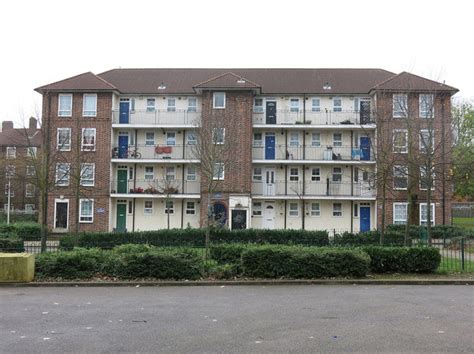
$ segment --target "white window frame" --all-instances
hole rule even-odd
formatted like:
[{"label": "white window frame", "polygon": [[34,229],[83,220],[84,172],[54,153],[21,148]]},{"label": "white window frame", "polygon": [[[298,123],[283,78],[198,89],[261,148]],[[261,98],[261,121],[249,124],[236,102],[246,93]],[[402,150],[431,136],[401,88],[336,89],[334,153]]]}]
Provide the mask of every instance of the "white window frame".
[{"label": "white window frame", "polygon": [[214,180],[224,180],[225,176],[225,164],[220,162],[214,164],[213,179]]},{"label": "white window frame", "polygon": [[27,165],[26,168],[26,176],[35,176],[36,174],[35,166],[29,165]]},{"label": "white window frame", "polygon": [[188,215],[195,215],[196,213],[196,203],[193,201],[187,201],[186,203],[186,207],[185,214]]},{"label": "white window frame", "polygon": [[[295,167],[290,167],[289,172],[289,181],[292,182],[299,182],[299,168]],[[297,173],[294,173],[295,172]]]},{"label": "white window frame", "polygon": [[[321,215],[321,206],[319,202],[311,202],[310,208],[311,208],[310,212],[310,216],[313,217],[320,217]],[[314,207],[317,206],[317,208]]]},{"label": "white window frame", "polygon": [[[331,178],[332,183],[342,183],[343,170],[342,167],[333,167],[332,170],[332,180]],[[335,176],[339,176],[338,178]]]},{"label": "white window frame", "polygon": [[197,181],[197,170],[195,166],[187,166],[186,169],[186,181]]},{"label": "white window frame", "polygon": [[[81,167],[80,184],[82,186],[93,187],[95,184],[95,163],[81,163]],[[91,177],[93,178],[89,178],[85,179],[84,177],[85,169],[88,167],[92,167],[91,170]]]},{"label": "white window frame", "polygon": [[252,205],[252,216],[255,217],[262,217],[262,202],[253,202]]},{"label": "white window frame", "polygon": [[25,213],[26,214],[33,214],[35,209],[35,204],[25,204],[25,209],[24,207]]},{"label": "white window frame", "polygon": [[[394,153],[400,153],[404,154],[408,153],[408,130],[406,129],[394,129],[393,132],[393,137],[392,148]],[[401,135],[404,134],[405,138],[404,136],[405,144],[403,145],[396,145],[397,141],[397,136]]]},{"label": "white window frame", "polygon": [[407,94],[393,94],[392,99],[392,112],[393,118],[407,118],[408,116],[408,98]]},{"label": "white window frame", "polygon": [[188,131],[186,135],[187,141],[187,145],[197,145],[197,136],[196,132],[192,131]]},{"label": "white window frame", "polygon": [[298,132],[290,132],[289,141],[289,146],[292,147],[299,147],[300,145],[300,136]]},{"label": "white window frame", "polygon": [[[149,214],[153,214],[154,208],[154,204],[153,200],[144,200],[144,207],[143,212],[145,215]],[[149,205],[147,208],[147,203],[149,203],[151,204],[151,208]]]},{"label": "white window frame", "polygon": [[5,166],[5,177],[13,177],[15,174],[16,170],[16,166],[12,165],[9,165]]},{"label": "white window frame", "polygon": [[[427,203],[420,203],[419,206],[419,224],[423,226],[426,226],[428,221],[427,222],[427,218],[425,219],[423,219],[423,211],[422,213],[423,207],[427,209]],[[430,216],[431,220],[431,224],[433,227],[436,223],[435,214],[436,206],[435,208],[435,203],[430,203],[431,210],[431,214]],[[426,214],[427,214],[427,210],[426,210]]]},{"label": "white window frame", "polygon": [[[343,145],[343,136],[342,132],[334,132],[333,135],[333,146],[336,147],[342,147]],[[340,139],[336,139],[336,135],[340,135]]]},{"label": "white window frame", "polygon": [[[422,129],[420,130],[419,143],[419,150],[424,153],[431,153],[434,151],[435,143],[435,135],[433,130],[431,129]],[[430,137],[431,139],[431,146],[429,146],[430,142]],[[428,139],[425,139],[425,135],[426,137]],[[428,146],[425,145],[428,144]]]},{"label": "white window frame", "polygon": [[[428,190],[427,185],[423,186],[424,180],[425,178],[426,180],[426,166],[420,166],[419,169],[420,172],[419,187],[420,190]],[[435,190],[435,178],[434,169],[432,169],[431,178],[432,176],[431,190]]]},{"label": "white window frame", "polygon": [[165,180],[169,182],[171,181],[175,181],[176,177],[176,168],[173,166],[166,166],[165,169]]},{"label": "white window frame", "polygon": [[[321,168],[319,167],[312,167],[311,170],[311,181],[314,182],[320,182],[321,180]],[[315,173],[316,172],[318,173]]]},{"label": "white window frame", "polygon": [[[256,97],[255,99],[254,97],[253,112],[256,113],[264,113],[264,99],[262,98]],[[257,100],[258,100],[262,103],[259,105],[257,105]]]},{"label": "white window frame", "polygon": [[420,94],[419,97],[419,117],[422,119],[429,119],[434,118],[435,103],[435,99],[433,94]]},{"label": "white window frame", "polygon": [[[393,189],[396,190],[407,190],[408,184],[408,166],[396,165],[393,168]],[[396,179],[403,179],[401,178],[405,179],[406,183],[406,187],[396,187]],[[397,173],[401,174],[397,176]]]},{"label": "white window frame", "polygon": [[[342,112],[342,98],[338,97],[334,97],[333,100],[333,112]],[[337,102],[341,103],[337,105],[336,104]]]},{"label": "white window frame", "polygon": [[262,182],[263,178],[263,172],[261,167],[254,167],[252,170],[252,181],[257,182]]},{"label": "white window frame", "polygon": [[[71,94],[59,94],[58,97],[58,117],[72,117],[73,99],[73,95]],[[68,97],[70,98],[70,108],[68,109],[62,109],[62,103],[61,99]]]},{"label": "white window frame", "polygon": [[[153,132],[147,131],[149,132],[145,132],[145,145],[148,146],[154,146],[155,144],[155,132]],[[151,139],[149,136],[149,135],[153,137]]]},{"label": "white window frame", "polygon": [[[408,203],[404,202],[400,202],[402,203],[393,203],[393,224],[395,224],[406,225],[407,221],[407,215],[408,207]],[[397,207],[402,207],[400,206],[404,206],[405,212],[405,217],[404,219],[398,218],[397,211]]]},{"label": "white window frame", "polygon": [[172,97],[169,97],[167,100],[167,112],[176,112],[176,98]]},{"label": "white window frame", "polygon": [[[60,151],[71,151],[71,142],[72,138],[71,133],[71,128],[57,128],[57,150]],[[67,132],[68,136],[68,141],[67,145],[66,143],[60,145],[60,136],[62,131],[63,131]]]},{"label": "white window frame", "polygon": [[[80,199],[79,212],[79,222],[82,223],[93,223],[94,221],[94,199],[90,199],[84,198],[85,199]],[[85,202],[91,203],[91,209],[90,207],[91,214],[89,215],[84,215],[83,212],[83,203],[87,203]]]},{"label": "white window frame", "polygon": [[172,131],[168,132],[166,132],[166,146],[176,146],[176,132]]},{"label": "white window frame", "polygon": [[25,197],[28,198],[33,198],[35,195],[35,185],[30,183],[26,183],[25,186]]},{"label": "white window frame", "polygon": [[[174,214],[174,210],[175,204],[173,200],[165,200],[164,209],[164,211],[165,215],[169,213],[169,215],[173,215]],[[169,203],[172,206],[168,208]]]},{"label": "white window frame", "polygon": [[312,136],[311,145],[313,147],[321,147],[321,133],[319,132],[313,132],[311,138]]},{"label": "white window frame", "polygon": [[[81,151],[95,151],[96,149],[96,143],[97,133],[96,128],[82,128],[81,148]],[[87,131],[92,131],[93,133],[93,142],[92,144],[90,143],[85,144],[84,141],[84,137],[85,137],[84,133]]]},{"label": "white window frame", "polygon": [[[145,166],[144,169],[144,180],[149,181],[154,180],[155,177],[154,172],[154,166]],[[151,171],[147,171],[147,169],[151,169]]]},{"label": "white window frame", "polygon": [[16,159],[16,147],[13,146],[13,147],[10,146],[6,148],[6,158],[9,159]]},{"label": "white window frame", "polygon": [[[255,132],[254,134],[253,132],[253,147],[263,147],[263,133],[259,132]],[[259,138],[256,138],[256,136],[258,137],[259,135]]]},{"label": "white window frame", "polygon": [[290,98],[290,107],[289,111],[293,113],[299,113],[300,111],[300,99],[298,98],[292,97],[294,98]]},{"label": "white window frame", "polygon": [[[97,115],[97,94],[83,94],[83,107],[82,116],[85,117],[96,117]],[[86,103],[88,99],[93,99],[93,107],[88,107],[94,109],[87,109],[86,111]]]},{"label": "white window frame", "polygon": [[[213,109],[225,109],[226,107],[226,93],[224,92],[214,92],[213,95]],[[223,97],[223,104],[221,105],[217,105],[217,100],[219,96]]]},{"label": "white window frame", "polygon": [[220,127],[218,128],[213,128],[212,136],[213,142],[214,144],[221,145],[225,143],[225,128]]},{"label": "white window frame", "polygon": [[35,147],[27,147],[27,157],[30,158],[36,158],[37,154],[37,149],[39,148]]},{"label": "white window frame", "polygon": [[[187,111],[190,112],[197,112],[197,97],[188,97],[188,106]],[[191,104],[189,103],[193,102],[196,104]]]},{"label": "white window frame", "polygon": [[148,99],[147,97],[146,108],[146,112],[155,112],[156,110],[156,99],[154,98],[149,97]]},{"label": "white window frame", "polygon": [[[339,202],[337,202],[332,204],[332,216],[335,217],[343,217],[343,203]],[[335,205],[340,205],[340,211],[335,208],[337,206]],[[336,215],[336,213],[338,213],[340,212],[340,215]]]},{"label": "white window frame", "polygon": [[[56,166],[55,182],[57,186],[69,186],[70,182],[71,167],[70,163],[57,163]],[[60,172],[61,167],[66,167],[64,171],[64,177],[60,178],[59,172]]]},{"label": "white window frame", "polygon": [[[288,211],[289,213],[289,217],[299,217],[300,208],[299,207],[299,203],[297,202],[290,202]],[[293,207],[296,206],[296,208]]]},{"label": "white window frame", "polygon": [[[317,97],[313,97],[311,103],[312,103],[311,110],[313,112],[320,112],[321,110],[321,99]],[[317,104],[314,103],[318,102],[317,103]]]}]

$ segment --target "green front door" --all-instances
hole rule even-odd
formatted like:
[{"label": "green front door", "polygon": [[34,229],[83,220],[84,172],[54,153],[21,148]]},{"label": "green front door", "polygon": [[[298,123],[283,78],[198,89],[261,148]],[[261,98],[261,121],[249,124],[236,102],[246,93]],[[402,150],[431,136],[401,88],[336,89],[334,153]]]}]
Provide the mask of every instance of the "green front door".
[{"label": "green front door", "polygon": [[128,174],[127,170],[118,170],[117,173],[117,193],[127,193],[127,180]]},{"label": "green front door", "polygon": [[117,213],[116,230],[119,231],[125,231],[126,229],[126,213],[127,205],[125,204],[117,204]]}]

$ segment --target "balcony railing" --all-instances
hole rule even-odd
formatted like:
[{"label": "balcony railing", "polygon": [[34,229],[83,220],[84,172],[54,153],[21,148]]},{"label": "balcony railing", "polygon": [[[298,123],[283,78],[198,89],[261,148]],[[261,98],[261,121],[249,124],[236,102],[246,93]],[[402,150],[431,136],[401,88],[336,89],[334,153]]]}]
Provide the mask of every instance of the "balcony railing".
[{"label": "balcony railing", "polygon": [[175,145],[171,146],[159,145],[131,145],[127,148],[124,146],[114,146],[112,149],[112,158],[125,159],[155,159],[159,160],[176,159],[184,159],[188,160],[192,159],[196,159],[196,151],[192,145]]},{"label": "balcony railing", "polygon": [[272,123],[272,119],[266,119],[268,118],[265,112],[253,112],[253,124],[289,124],[327,125],[344,124],[368,124],[373,123],[372,112],[352,111],[342,111],[338,112],[330,111],[319,111],[315,112],[310,110],[305,112],[301,111],[277,110],[276,115],[276,121],[274,118],[275,123]]},{"label": "balcony railing", "polygon": [[167,195],[182,194],[200,194],[200,181],[194,181],[182,180],[170,180],[170,181],[163,179],[138,179],[136,180],[112,180],[111,185],[111,194],[146,194],[151,195],[151,194],[167,196]]},{"label": "balcony railing", "polygon": [[275,145],[275,151],[261,146],[252,146],[252,158],[255,160],[301,160],[350,161],[373,161],[374,159],[373,153],[370,150],[370,148],[364,149],[347,146],[306,146],[305,148],[301,145],[293,146],[289,144],[287,146],[283,145]]},{"label": "balcony railing", "polygon": [[131,124],[136,125],[136,124],[159,125],[188,125],[192,126],[198,124],[201,116],[201,112],[192,112],[185,110],[177,110],[173,111],[163,110],[154,110],[150,111],[146,110],[132,110],[128,112],[120,112],[118,109],[113,111],[113,124]]},{"label": "balcony railing", "polygon": [[259,182],[254,181],[252,184],[252,194],[259,196],[297,196],[301,197],[306,196],[314,197],[323,196],[336,196],[349,197],[353,196],[362,197],[375,197],[375,190],[367,184],[357,183],[347,183],[325,182],[320,182],[306,181],[303,189],[303,181],[288,181],[285,187],[285,181],[276,181],[273,183]]}]

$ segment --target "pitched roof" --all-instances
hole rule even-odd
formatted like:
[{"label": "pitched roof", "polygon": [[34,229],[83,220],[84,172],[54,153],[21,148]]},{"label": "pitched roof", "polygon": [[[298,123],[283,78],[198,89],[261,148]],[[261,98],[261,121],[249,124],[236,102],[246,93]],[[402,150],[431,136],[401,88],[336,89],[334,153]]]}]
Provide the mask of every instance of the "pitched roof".
[{"label": "pitched roof", "polygon": [[239,88],[237,89],[246,88],[260,88],[261,86],[257,84],[252,81],[247,79],[232,72],[228,72],[209,79],[203,82],[194,85],[194,88]]},{"label": "pitched roof", "polygon": [[374,86],[375,91],[376,90],[403,91],[446,91],[455,92],[459,91],[456,88],[428,79],[421,77],[417,75],[406,72],[402,72]]},{"label": "pitched roof", "polygon": [[[242,77],[246,80],[261,87],[263,93],[270,94],[367,94],[377,84],[394,76],[396,74],[380,69],[229,69],[114,69],[97,75],[116,87],[124,94],[194,94],[193,86],[216,80],[212,85],[216,85],[216,81],[224,84],[227,79],[235,80],[231,76]],[[330,91],[323,88],[326,84],[331,87]],[[166,88],[158,90],[161,85]]]},{"label": "pitched roof", "polygon": [[118,89],[114,86],[101,77],[96,75],[91,72],[87,72],[82,74],[75,76],[53,83],[36,88],[35,90],[41,93],[46,90],[57,91],[113,91]]},{"label": "pitched roof", "polygon": [[27,128],[16,128],[5,130],[0,132],[0,146],[17,146],[29,147],[27,146],[40,147],[42,144],[42,138],[41,129],[36,129],[32,130]]}]

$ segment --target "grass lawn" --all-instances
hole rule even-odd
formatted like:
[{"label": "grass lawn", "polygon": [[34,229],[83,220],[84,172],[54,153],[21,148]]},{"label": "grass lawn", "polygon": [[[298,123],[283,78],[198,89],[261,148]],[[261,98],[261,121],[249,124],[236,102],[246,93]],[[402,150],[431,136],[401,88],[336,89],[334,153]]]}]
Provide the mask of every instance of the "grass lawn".
[{"label": "grass lawn", "polygon": [[453,218],[453,224],[456,226],[461,227],[467,229],[474,230],[474,217],[466,217],[464,218],[457,217]]},{"label": "grass lawn", "polygon": [[[461,260],[459,259],[452,258],[442,257],[441,263],[437,271],[437,272],[442,273],[446,273],[461,272]],[[474,261],[470,260],[465,260],[464,263],[464,273],[474,273]]]}]

